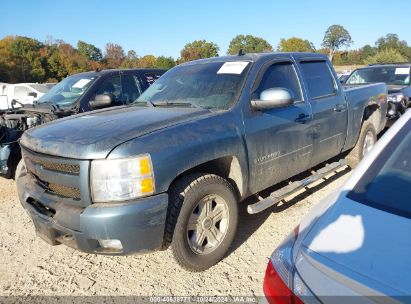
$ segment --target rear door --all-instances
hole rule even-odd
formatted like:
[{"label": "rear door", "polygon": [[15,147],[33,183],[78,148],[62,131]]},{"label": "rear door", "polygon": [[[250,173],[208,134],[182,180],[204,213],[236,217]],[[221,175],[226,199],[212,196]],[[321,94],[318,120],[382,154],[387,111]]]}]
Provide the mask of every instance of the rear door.
[{"label": "rear door", "polygon": [[299,61],[308,96],[313,112],[313,126],[314,148],[311,166],[313,166],[329,159],[339,154],[343,147],[346,138],[348,118],[347,106],[343,90],[341,89],[333,72],[333,69],[328,60],[318,58],[304,58]]},{"label": "rear door", "polygon": [[272,88],[286,88],[294,94],[294,103],[287,107],[258,111],[252,110],[244,118],[246,141],[249,157],[250,176],[249,183],[251,192],[255,193],[307,169],[311,161],[312,154],[311,119],[311,111],[309,103],[305,100],[301,87],[298,73],[294,63],[291,59],[284,59],[274,61],[264,66],[257,77],[261,81],[255,85],[256,89],[252,94],[252,99],[258,99],[262,91]]}]

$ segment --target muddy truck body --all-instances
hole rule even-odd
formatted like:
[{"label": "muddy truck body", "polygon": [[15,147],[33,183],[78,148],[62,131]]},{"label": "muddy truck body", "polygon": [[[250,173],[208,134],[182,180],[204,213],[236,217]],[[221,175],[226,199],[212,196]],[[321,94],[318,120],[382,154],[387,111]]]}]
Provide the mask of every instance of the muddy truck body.
[{"label": "muddy truck body", "polygon": [[[251,196],[259,197],[259,201],[247,207],[250,214],[257,213],[275,204],[280,199],[330,171],[346,164],[353,166],[369,151],[386,122],[387,88],[385,84],[377,84],[344,90],[328,58],[320,54],[302,53],[266,53],[213,58],[186,63],[169,70],[131,105],[66,118],[25,132],[21,141],[23,159],[16,175],[19,199],[33,221],[38,235],[53,245],[64,244],[85,252],[112,255],[123,255],[164,249],[170,246],[177,262],[187,270],[200,271],[211,267],[225,256],[235,236],[237,224],[248,225],[238,222],[238,204]],[[339,156],[340,161],[330,163],[307,180],[297,181],[264,197],[265,189]]]}]

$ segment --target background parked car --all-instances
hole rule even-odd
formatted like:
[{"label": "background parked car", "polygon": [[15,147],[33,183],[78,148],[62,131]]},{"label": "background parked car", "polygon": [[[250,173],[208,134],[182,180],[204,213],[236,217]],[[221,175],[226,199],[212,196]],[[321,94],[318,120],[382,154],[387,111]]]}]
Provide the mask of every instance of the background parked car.
[{"label": "background parked car", "polygon": [[[54,84],[49,84],[27,83],[21,83],[19,84],[8,84],[3,86],[3,90],[0,93],[0,110],[4,110],[20,107],[27,104],[27,105],[32,104],[45,94]],[[12,103],[13,100],[18,101],[13,106]]]},{"label": "background parked car", "polygon": [[389,105],[387,113],[388,119],[387,126],[389,126],[404,113],[411,104],[411,91],[410,76],[411,64],[377,64],[355,70],[344,83],[348,86],[364,85],[365,84],[383,82],[387,84],[388,88],[388,99]]},{"label": "background parked car", "polygon": [[[30,106],[26,105],[16,110],[0,111],[0,175],[7,178],[14,177],[14,172],[21,157],[20,148],[17,142],[23,132],[30,128],[59,118],[97,109],[128,104],[133,101],[157,79],[165,72],[165,70],[155,69],[138,69],[116,70],[112,70],[94,71],[77,74],[67,77],[38,99],[36,103]],[[50,84],[45,84],[45,88]]]},{"label": "background parked car", "polygon": [[359,165],[339,192],[333,194],[316,206],[273,253],[269,261],[264,281],[264,292],[269,303],[290,303],[291,299],[298,303],[304,302],[315,303],[319,302],[328,303],[332,296],[345,296],[348,303],[356,299],[347,297],[362,296],[361,301],[366,302],[373,299],[363,297],[386,296],[384,303],[400,301],[411,294],[411,288],[409,255],[411,251],[411,240],[409,236],[411,225],[411,111],[408,111],[381,139],[374,148]]}]

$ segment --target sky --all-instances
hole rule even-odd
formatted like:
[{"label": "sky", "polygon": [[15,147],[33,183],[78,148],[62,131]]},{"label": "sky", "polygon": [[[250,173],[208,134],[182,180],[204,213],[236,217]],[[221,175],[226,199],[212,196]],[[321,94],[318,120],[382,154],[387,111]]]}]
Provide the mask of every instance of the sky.
[{"label": "sky", "polygon": [[7,0],[2,2],[2,15],[0,19],[0,38],[9,35],[27,36],[44,42],[50,36],[56,39],[61,39],[75,46],[79,40],[91,43],[104,50],[105,44],[109,42],[120,44],[126,51],[135,50],[138,55],[143,56],[148,54],[170,56],[177,58],[185,44],[194,40],[203,39],[216,43],[220,49],[219,55],[226,54],[230,40],[238,34],[250,34],[266,39],[275,49],[281,38],[299,37],[313,42],[316,48],[320,48],[324,34],[329,25],[342,24],[349,32],[355,43],[350,48],[359,48],[366,44],[373,45],[378,38],[389,33],[397,33],[401,39],[407,41],[411,46],[411,19],[408,14],[411,10],[411,0],[402,0],[382,1],[378,0],[308,1],[296,0],[282,1],[256,0],[252,1],[232,0],[208,0],[204,1],[188,0],[158,0],[154,1],[122,0],[38,0],[34,1],[24,0]]}]

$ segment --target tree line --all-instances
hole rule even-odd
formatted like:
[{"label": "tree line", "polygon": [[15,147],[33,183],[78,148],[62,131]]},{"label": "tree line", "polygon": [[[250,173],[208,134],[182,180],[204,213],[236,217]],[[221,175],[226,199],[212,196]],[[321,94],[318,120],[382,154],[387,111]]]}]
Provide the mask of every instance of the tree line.
[{"label": "tree line", "polygon": [[[7,36],[0,40],[0,82],[56,82],[71,74],[92,70],[112,68],[156,68],[169,69],[180,63],[198,59],[219,56],[220,49],[216,43],[204,40],[196,40],[186,44],[180,52],[180,57],[176,59],[172,57],[148,55],[140,56],[132,49],[126,53],[121,45],[113,43],[106,43],[104,52],[94,45],[83,41],[78,41],[76,47],[61,40],[55,40],[49,37],[44,43],[32,38],[19,36]],[[373,46],[367,45],[355,50],[340,50],[344,48],[348,49],[353,43],[350,33],[341,25],[332,25],[326,31],[323,39],[322,48],[316,49],[313,43],[307,40],[296,37],[281,39],[276,49],[263,38],[250,35],[238,35],[232,39],[227,50],[227,54],[232,55],[238,54],[241,49],[244,53],[280,51],[280,52],[317,52],[327,54],[335,65],[355,65],[375,63],[411,61],[411,50],[406,41],[402,40],[395,34],[390,33],[378,39]]]}]

